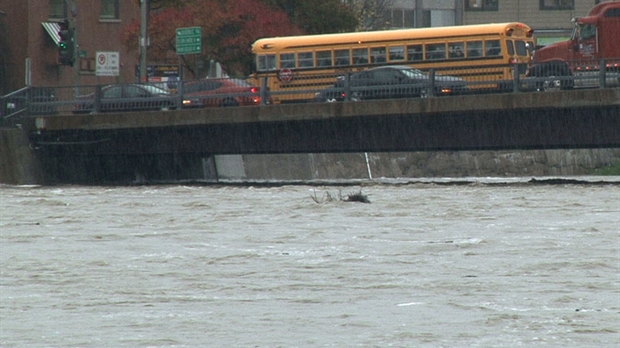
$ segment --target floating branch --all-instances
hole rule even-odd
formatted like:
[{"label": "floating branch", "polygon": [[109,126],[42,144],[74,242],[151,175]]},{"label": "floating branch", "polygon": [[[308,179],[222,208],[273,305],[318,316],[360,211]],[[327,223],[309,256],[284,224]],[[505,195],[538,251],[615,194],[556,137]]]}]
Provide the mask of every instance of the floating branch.
[{"label": "floating branch", "polygon": [[337,201],[348,202],[353,202],[370,203],[370,201],[366,195],[362,194],[361,189],[360,192],[347,194],[346,197],[342,197],[342,193],[339,189],[337,198],[335,198],[330,192],[326,191],[321,198],[318,197],[314,189],[311,197],[315,203],[320,204]]},{"label": "floating branch", "polygon": [[355,193],[348,194],[344,201],[351,202],[371,203],[367,196],[363,194],[362,195],[361,189],[359,192]]}]

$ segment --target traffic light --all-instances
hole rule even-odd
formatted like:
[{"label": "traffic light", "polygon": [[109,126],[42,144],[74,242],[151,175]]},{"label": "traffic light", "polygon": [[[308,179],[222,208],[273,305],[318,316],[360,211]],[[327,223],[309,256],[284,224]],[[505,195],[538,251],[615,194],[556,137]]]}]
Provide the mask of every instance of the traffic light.
[{"label": "traffic light", "polygon": [[74,52],[73,29],[69,27],[69,22],[66,18],[58,22],[59,28],[58,34],[60,38],[58,44],[58,59],[60,64],[64,65],[73,66],[74,62]]}]

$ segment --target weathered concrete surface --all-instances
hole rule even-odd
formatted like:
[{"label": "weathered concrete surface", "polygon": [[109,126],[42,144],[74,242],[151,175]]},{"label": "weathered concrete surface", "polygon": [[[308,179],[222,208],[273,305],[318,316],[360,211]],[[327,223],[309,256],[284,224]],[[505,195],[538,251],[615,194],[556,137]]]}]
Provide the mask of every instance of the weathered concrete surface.
[{"label": "weathered concrete surface", "polygon": [[489,95],[472,95],[442,98],[385,100],[375,101],[214,109],[74,116],[60,115],[35,117],[33,126],[39,131],[31,133],[31,141],[50,158],[69,153],[86,153],[96,156],[134,155],[141,156],[164,154],[198,153],[221,155],[244,154],[436,151],[596,148],[620,148],[620,89],[599,90]]},{"label": "weathered concrete surface", "polygon": [[606,89],[589,89],[543,93],[497,94],[440,98],[385,100],[339,103],[301,104],[271,105],[263,107],[254,107],[211,109],[198,109],[177,111],[107,114],[60,116],[41,116],[36,119],[37,126],[50,131],[73,129],[93,130],[116,129],[147,128],[218,124],[232,124],[264,122],[300,121],[334,119],[365,115],[370,116],[441,113],[449,113],[467,111],[486,111],[536,108],[540,109],[577,108],[601,105],[609,106],[620,105],[620,88],[608,88]]},{"label": "weathered concrete surface", "polygon": [[620,87],[607,89],[589,89],[543,93],[528,93],[457,96],[446,98],[439,98],[385,100],[339,103],[293,104],[238,108],[178,110],[174,111],[108,114],[62,115],[43,116],[36,118],[36,127],[50,131],[74,129],[79,130],[113,130],[181,126],[231,124],[243,124],[261,122],[308,121],[356,117],[360,115],[371,116],[461,113],[465,111],[483,111],[488,112],[521,109],[543,109],[547,110],[599,106],[620,106]]},{"label": "weathered concrete surface", "polygon": [[620,162],[620,149],[571,149],[565,150],[484,151],[434,152],[372,153],[368,153],[368,165],[364,153],[346,154],[303,154],[281,155],[244,155],[243,160],[245,171],[242,177],[225,177],[230,179],[265,180],[303,180],[340,179],[357,179],[368,178],[368,167],[373,178],[484,177],[556,176],[570,176],[589,175],[595,170]]},{"label": "weathered concrete surface", "polygon": [[38,161],[34,152],[30,147],[27,133],[20,129],[14,128],[0,128],[0,183],[17,185],[36,184],[41,183],[41,172]]},{"label": "weathered concrete surface", "polygon": [[[571,149],[567,150],[479,151],[435,152],[368,153],[368,164],[364,153],[260,155],[231,155],[215,156],[215,178],[237,180],[307,180],[368,178],[368,167],[373,178],[468,177],[554,176],[573,176],[590,174],[593,170],[620,162],[620,149]],[[17,185],[30,184],[43,184],[42,173],[34,151],[30,148],[26,133],[19,129],[1,129],[0,134],[0,183]],[[136,182],[141,182],[141,178],[136,178]]]},{"label": "weathered concrete surface", "polygon": [[[443,98],[312,104],[134,113],[81,115],[51,115],[32,118],[24,126],[34,131],[28,133],[48,183],[148,182],[152,180],[211,180],[215,178],[307,180],[361,178],[374,177],[499,176],[530,175],[581,175],[618,161],[620,140],[620,88],[612,89],[467,96]],[[37,169],[38,164],[22,154],[27,144],[23,134],[4,137],[2,182],[36,182],[42,171],[29,173],[25,168]],[[24,158],[24,163],[16,163],[15,158]],[[368,162],[363,151],[368,151]]]}]

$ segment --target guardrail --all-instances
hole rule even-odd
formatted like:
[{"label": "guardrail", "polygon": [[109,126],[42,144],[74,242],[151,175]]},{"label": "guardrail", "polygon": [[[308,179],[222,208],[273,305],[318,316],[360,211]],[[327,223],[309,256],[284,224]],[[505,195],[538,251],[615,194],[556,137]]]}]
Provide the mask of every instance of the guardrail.
[{"label": "guardrail", "polygon": [[[345,101],[369,98],[420,97],[431,97],[444,95],[490,93],[514,93],[530,91],[544,91],[585,87],[620,87],[620,68],[605,61],[598,61],[581,68],[555,62],[531,66],[520,64],[479,67],[459,67],[427,70],[428,81],[424,84],[413,85],[400,83],[375,85],[359,85],[351,82],[351,72],[342,72],[334,74],[300,74],[287,83],[278,82],[281,88],[277,90],[269,90],[270,82],[266,78],[255,82],[253,86],[239,79],[207,79],[196,81],[176,81],[171,85],[153,84],[95,85],[40,87],[26,87],[0,98],[0,126],[18,123],[22,117],[45,115],[129,111],[162,110],[202,107],[261,105],[272,103],[301,102]],[[502,79],[504,68],[512,69],[513,79]],[[322,98],[330,88],[337,93],[332,97]],[[132,98],[123,98],[125,92]]]}]

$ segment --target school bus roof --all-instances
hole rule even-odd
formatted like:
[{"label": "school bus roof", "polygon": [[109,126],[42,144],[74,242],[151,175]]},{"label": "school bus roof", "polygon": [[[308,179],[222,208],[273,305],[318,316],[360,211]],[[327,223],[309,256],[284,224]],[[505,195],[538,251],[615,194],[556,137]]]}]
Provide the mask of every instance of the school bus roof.
[{"label": "school bus roof", "polygon": [[270,51],[278,51],[288,49],[305,48],[320,46],[325,46],[346,44],[375,43],[385,43],[391,41],[400,41],[404,39],[439,38],[465,37],[479,35],[505,35],[506,29],[513,27],[520,27],[528,30],[531,28],[525,24],[517,22],[512,22],[508,23],[484,24],[426,28],[406,29],[363,32],[358,32],[314,35],[281,37],[263,38],[256,41],[252,46],[253,53],[267,53]]}]

